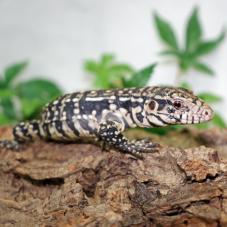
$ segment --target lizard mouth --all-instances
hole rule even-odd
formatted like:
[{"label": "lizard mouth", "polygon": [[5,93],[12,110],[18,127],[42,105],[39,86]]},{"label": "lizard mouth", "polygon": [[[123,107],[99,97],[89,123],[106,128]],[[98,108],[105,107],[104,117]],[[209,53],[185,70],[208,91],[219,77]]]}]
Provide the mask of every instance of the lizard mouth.
[{"label": "lizard mouth", "polygon": [[175,113],[168,114],[170,113],[157,112],[159,115],[167,125],[170,124],[172,125],[177,124],[196,124],[206,122],[212,119],[213,117],[213,110],[207,105],[201,108],[197,108],[195,112],[194,108],[188,111]]},{"label": "lizard mouth", "polygon": [[172,117],[180,124],[194,124],[201,123],[209,121],[213,118],[213,110],[209,107],[207,108],[205,108],[199,113],[190,114],[186,113],[180,115],[174,116]]}]

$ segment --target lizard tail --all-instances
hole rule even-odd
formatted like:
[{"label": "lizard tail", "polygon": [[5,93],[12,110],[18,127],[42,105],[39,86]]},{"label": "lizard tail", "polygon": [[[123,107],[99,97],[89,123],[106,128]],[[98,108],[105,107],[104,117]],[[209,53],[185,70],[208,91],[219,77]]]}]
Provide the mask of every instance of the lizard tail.
[{"label": "lizard tail", "polygon": [[32,140],[37,137],[41,137],[41,133],[40,122],[39,120],[34,120],[32,121],[26,122],[22,122],[15,126],[13,130],[14,139],[17,141],[22,142],[27,142]]},{"label": "lizard tail", "polygon": [[14,150],[18,150],[19,149],[21,144],[24,143],[31,141],[35,138],[37,137],[41,137],[41,133],[40,122],[37,120],[32,120],[34,121],[26,122],[22,122],[17,125],[13,128],[13,133],[14,139],[12,140],[4,140],[0,141],[0,147]]},{"label": "lizard tail", "polygon": [[5,148],[13,150],[19,150],[20,146],[20,143],[18,141],[14,140],[4,140],[0,141],[0,148]]}]

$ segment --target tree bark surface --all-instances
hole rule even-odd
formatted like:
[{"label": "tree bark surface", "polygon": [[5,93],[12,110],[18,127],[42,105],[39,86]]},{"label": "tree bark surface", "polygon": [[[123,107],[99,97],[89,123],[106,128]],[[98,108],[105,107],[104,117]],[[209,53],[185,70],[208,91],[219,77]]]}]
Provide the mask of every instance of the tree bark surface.
[{"label": "tree bark surface", "polygon": [[[114,150],[103,151],[97,146],[89,144],[61,144],[39,141],[26,145],[19,153],[0,148],[0,226],[115,226],[220,226],[227,226],[227,130],[213,129],[208,131],[185,130],[172,133],[164,137],[153,137],[154,141],[162,143],[162,149],[158,152],[144,155],[144,160],[138,160],[129,155],[122,154]],[[0,128],[0,139],[11,138],[11,128]],[[140,136],[145,136],[141,131]]]}]

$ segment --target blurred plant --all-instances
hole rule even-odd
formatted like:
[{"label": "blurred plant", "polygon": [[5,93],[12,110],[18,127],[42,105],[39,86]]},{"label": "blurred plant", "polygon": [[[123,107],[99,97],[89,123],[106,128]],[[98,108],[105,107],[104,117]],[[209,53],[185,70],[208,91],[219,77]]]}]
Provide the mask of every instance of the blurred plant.
[{"label": "blurred plant", "polygon": [[[201,58],[208,54],[212,53],[221,43],[225,38],[225,29],[219,35],[219,36],[211,40],[203,40],[203,29],[198,16],[198,9],[194,8],[191,15],[190,15],[186,24],[185,35],[185,42],[183,47],[180,46],[177,40],[176,35],[172,27],[169,22],[160,17],[156,12],[154,15],[154,20],[160,39],[168,48],[160,53],[163,56],[167,56],[175,59],[177,63],[178,68],[178,72],[176,76],[176,86],[180,86],[188,88],[191,88],[191,85],[182,81],[182,75],[191,69],[198,71],[210,76],[214,75],[213,69],[207,64],[202,61]],[[221,101],[221,97],[218,96],[210,92],[205,92],[197,95],[207,102],[213,105],[214,104]],[[198,125],[200,127],[209,127],[215,125],[221,127],[226,127],[226,124],[220,115],[216,113],[214,117],[213,121],[206,124]]]},{"label": "blurred plant", "polygon": [[19,82],[16,80],[19,76],[25,69],[27,66],[27,62],[21,62],[8,66],[0,76],[0,125],[7,124],[12,124],[18,121],[31,119],[36,116],[41,111],[42,106],[54,98],[62,94],[61,90],[57,85],[50,81],[42,79],[33,79],[25,81]]},{"label": "blurred plant", "polygon": [[201,57],[205,56],[205,55],[209,54],[215,50],[225,38],[225,29],[219,35],[219,36],[211,40],[203,40],[203,29],[198,17],[198,9],[195,7],[187,22],[185,32],[185,42],[184,47],[181,48],[177,40],[176,35],[171,25],[156,13],[154,15],[155,26],[156,26],[159,36],[161,40],[167,47],[167,49],[161,52],[161,55],[166,56],[170,56],[176,59],[178,65],[179,73],[180,74],[184,73],[192,68],[203,73],[210,75],[214,75],[214,72],[211,67],[201,61]]},{"label": "blurred plant", "polygon": [[129,64],[116,62],[114,55],[110,54],[103,54],[99,61],[90,60],[86,60],[84,66],[85,70],[91,74],[95,77],[94,84],[95,88],[106,89],[114,88],[133,87],[141,87],[146,86],[148,82],[151,77],[156,64],[152,64],[146,67],[139,71],[137,71],[131,66]]},{"label": "blurred plant", "polygon": [[103,54],[100,59],[99,61],[91,60],[86,60],[85,64],[84,65],[85,70],[94,75],[95,76],[94,81],[94,86],[101,89],[106,89],[115,87],[119,87],[123,86],[122,83],[122,78],[127,77],[134,72],[134,70],[130,65],[123,63],[117,63],[115,60],[114,55],[110,54]]}]

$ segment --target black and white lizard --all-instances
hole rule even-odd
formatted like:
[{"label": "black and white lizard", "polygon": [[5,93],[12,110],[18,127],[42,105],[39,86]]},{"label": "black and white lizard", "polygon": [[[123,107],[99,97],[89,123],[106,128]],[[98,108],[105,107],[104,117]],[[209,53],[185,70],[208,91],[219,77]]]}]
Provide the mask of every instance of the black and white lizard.
[{"label": "black and white lizard", "polygon": [[143,153],[152,152],[157,149],[159,145],[146,140],[132,141],[128,140],[122,133],[125,129],[137,127],[161,127],[178,124],[194,124],[209,121],[213,115],[212,109],[203,101],[196,96],[190,91],[184,88],[164,87],[153,87],[106,90],[96,90],[67,94],[46,105],[42,112],[40,119],[27,122],[22,122],[15,126],[13,130],[14,140],[10,140],[0,141],[0,147],[5,147],[11,149],[19,149],[20,144],[33,140],[37,137],[47,140],[60,141],[71,141],[75,142],[84,138],[98,139],[106,144],[111,146],[122,152],[131,154],[138,157]]}]

